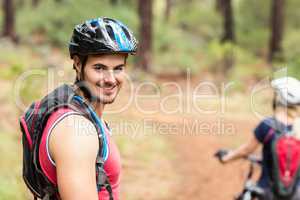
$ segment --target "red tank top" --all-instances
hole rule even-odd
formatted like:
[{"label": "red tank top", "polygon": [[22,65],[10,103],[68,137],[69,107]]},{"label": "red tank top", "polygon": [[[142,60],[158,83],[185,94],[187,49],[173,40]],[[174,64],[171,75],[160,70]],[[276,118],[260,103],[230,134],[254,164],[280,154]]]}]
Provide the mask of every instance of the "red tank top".
[{"label": "red tank top", "polygon": [[[57,186],[57,180],[55,163],[51,158],[49,151],[48,145],[49,137],[53,128],[64,118],[70,115],[79,114],[68,108],[60,108],[50,116],[46,124],[42,137],[39,150],[39,159],[41,167],[44,173],[53,184]],[[110,132],[105,125],[105,133],[107,137],[108,141],[109,154],[107,159],[104,165],[104,169],[112,186],[113,194],[115,200],[119,200],[120,182],[120,176],[121,166],[120,155],[117,147],[113,140],[110,137]],[[103,188],[98,192],[99,200],[109,200],[109,195],[107,191]]]}]

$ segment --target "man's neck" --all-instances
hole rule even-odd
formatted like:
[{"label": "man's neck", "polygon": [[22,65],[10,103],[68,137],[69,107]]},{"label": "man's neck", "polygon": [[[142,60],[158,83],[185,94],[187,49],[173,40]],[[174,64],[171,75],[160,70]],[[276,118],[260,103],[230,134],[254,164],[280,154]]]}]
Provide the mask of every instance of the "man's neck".
[{"label": "man's neck", "polygon": [[[101,118],[102,118],[103,113],[105,104],[103,104],[97,101],[93,102],[88,104],[94,109],[94,110],[100,119]],[[78,94],[81,96],[85,99],[86,99],[87,102],[89,102],[84,96],[83,92],[80,90],[79,89]]]},{"label": "man's neck", "polygon": [[94,110],[100,119],[101,118],[102,118],[103,113],[104,109],[104,106],[106,105],[99,103],[101,102],[94,102],[91,104]]}]

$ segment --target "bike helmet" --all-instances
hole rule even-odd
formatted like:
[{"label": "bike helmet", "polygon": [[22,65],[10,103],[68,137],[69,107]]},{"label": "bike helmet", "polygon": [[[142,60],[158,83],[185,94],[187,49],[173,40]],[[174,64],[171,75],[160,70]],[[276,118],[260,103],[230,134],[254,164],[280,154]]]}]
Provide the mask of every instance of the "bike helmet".
[{"label": "bike helmet", "polygon": [[300,105],[300,81],[292,77],[282,77],[284,78],[279,78],[272,81],[271,84],[271,85],[274,90],[276,94],[276,103],[286,106]]},{"label": "bike helmet", "polygon": [[85,56],[90,54],[113,53],[127,53],[134,54],[137,49],[137,41],[130,30],[124,24],[117,20],[104,17],[88,20],[81,24],[76,25],[73,31],[73,35],[69,44],[69,51],[71,59],[75,54]]}]

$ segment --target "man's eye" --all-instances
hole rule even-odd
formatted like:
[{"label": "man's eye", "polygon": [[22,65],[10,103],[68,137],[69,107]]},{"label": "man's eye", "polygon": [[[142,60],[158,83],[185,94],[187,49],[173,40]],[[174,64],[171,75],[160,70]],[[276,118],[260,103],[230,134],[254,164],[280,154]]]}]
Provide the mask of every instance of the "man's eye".
[{"label": "man's eye", "polygon": [[120,72],[124,70],[124,66],[119,66],[121,67],[117,67],[113,70],[116,72]]},{"label": "man's eye", "polygon": [[102,66],[95,66],[95,69],[101,71],[105,70],[104,69],[104,67]]}]

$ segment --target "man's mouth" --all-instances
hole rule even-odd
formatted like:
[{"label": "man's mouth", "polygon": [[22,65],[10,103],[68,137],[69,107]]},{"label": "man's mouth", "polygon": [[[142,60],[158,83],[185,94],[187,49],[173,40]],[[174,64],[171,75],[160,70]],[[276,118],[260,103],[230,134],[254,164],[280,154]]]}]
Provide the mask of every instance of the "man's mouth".
[{"label": "man's mouth", "polygon": [[113,92],[113,90],[118,86],[116,85],[106,86],[102,86],[98,85],[98,87],[102,89],[105,93],[109,93]]}]

